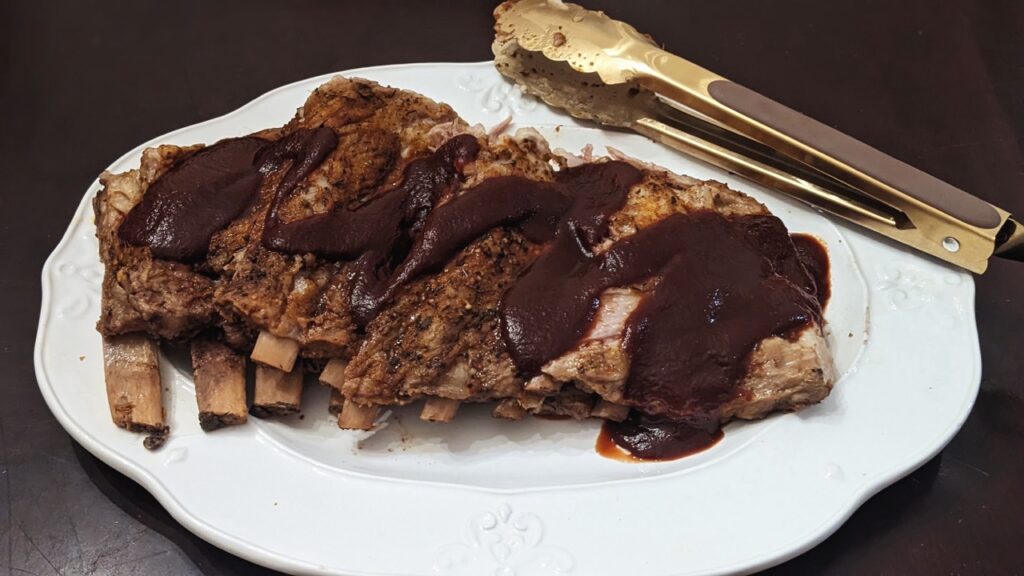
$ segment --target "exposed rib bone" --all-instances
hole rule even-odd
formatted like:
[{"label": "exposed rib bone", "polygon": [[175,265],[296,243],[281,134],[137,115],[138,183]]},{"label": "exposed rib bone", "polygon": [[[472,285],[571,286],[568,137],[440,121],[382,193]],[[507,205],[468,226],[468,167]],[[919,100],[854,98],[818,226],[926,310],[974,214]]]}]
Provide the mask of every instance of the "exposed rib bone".
[{"label": "exposed rib bone", "polygon": [[192,341],[191,352],[200,425],[204,431],[211,431],[225,426],[241,424],[247,422],[245,363],[245,359],[221,342],[203,338]]},{"label": "exposed rib bone", "polygon": [[159,367],[159,348],[156,342],[139,333],[104,338],[103,344],[105,377],[109,407],[113,421],[118,426],[131,431],[149,433],[143,444],[148,449],[158,448],[166,440],[169,430],[166,424],[162,403],[162,391]]},{"label": "exposed rib bone", "polygon": [[368,430],[372,429],[380,407],[374,405],[366,406],[360,405],[350,400],[346,399],[338,419],[338,423],[339,427],[345,429]]},{"label": "exposed rib bone", "polygon": [[298,412],[301,401],[303,382],[302,368],[297,366],[291,372],[286,372],[257,363],[256,371],[254,399],[251,411],[252,415],[261,418],[277,415],[284,415]]},{"label": "exposed rib bone", "polygon": [[430,398],[425,402],[419,419],[432,422],[449,422],[454,418],[459,408],[460,400],[434,397],[436,398]]},{"label": "exposed rib bone", "polygon": [[258,337],[251,356],[253,361],[272,367],[285,372],[292,372],[299,350],[299,343],[293,340],[276,336],[266,331],[261,331]]},{"label": "exposed rib bone", "polygon": [[519,400],[519,403],[523,408],[529,412],[534,413],[538,412],[542,407],[545,401],[546,396],[542,394],[525,393]]},{"label": "exposed rib bone", "polygon": [[328,409],[331,414],[336,416],[340,415],[344,403],[344,399],[339,390],[334,388],[331,389]]},{"label": "exposed rib bone", "polygon": [[344,374],[348,362],[339,358],[332,358],[324,368],[319,378],[321,383],[340,391],[345,379]]},{"label": "exposed rib bone", "polygon": [[509,398],[500,401],[495,407],[492,412],[492,416],[496,418],[511,420],[522,420],[526,412],[516,399]]}]

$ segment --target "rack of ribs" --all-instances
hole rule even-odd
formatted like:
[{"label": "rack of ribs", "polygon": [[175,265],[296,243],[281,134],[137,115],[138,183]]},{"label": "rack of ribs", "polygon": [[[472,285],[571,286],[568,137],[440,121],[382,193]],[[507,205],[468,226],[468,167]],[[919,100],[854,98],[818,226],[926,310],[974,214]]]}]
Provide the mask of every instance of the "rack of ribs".
[{"label": "rack of ribs", "polygon": [[[370,429],[383,407],[423,402],[422,419],[451,421],[462,403],[493,403],[493,416],[518,420],[529,414],[619,420],[643,418],[710,430],[733,418],[753,418],[818,402],[828,394],[835,376],[823,333],[820,285],[783,225],[757,201],[716,182],[696,180],[623,156],[583,160],[552,152],[540,134],[527,128],[505,136],[463,122],[451,108],[418,94],[341,76],[317,88],[287,125],[203,146],[161,146],[145,150],[138,170],[101,176],[102,189],[93,202],[104,270],[102,318],[110,409],[117,425],[149,433],[148,446],[157,446],[168,431],[160,407],[157,342],[190,343],[201,423],[205,430],[299,410],[304,372],[332,387],[332,405],[341,427]],[[254,398],[245,398],[245,362],[257,363]]]}]

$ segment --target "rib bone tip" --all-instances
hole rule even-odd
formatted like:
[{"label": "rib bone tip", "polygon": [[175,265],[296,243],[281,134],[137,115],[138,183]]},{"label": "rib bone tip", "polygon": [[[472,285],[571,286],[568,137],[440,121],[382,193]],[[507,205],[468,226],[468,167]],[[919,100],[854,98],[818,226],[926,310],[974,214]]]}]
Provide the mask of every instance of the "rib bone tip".
[{"label": "rib bone tip", "polygon": [[449,422],[454,418],[459,408],[460,404],[459,400],[444,398],[429,398],[424,404],[423,408],[420,415],[421,420],[433,422]]},{"label": "rib bone tip", "polygon": [[250,358],[254,361],[287,372],[292,371],[299,353],[299,343],[288,338],[278,337],[264,330],[260,332]]},{"label": "rib bone tip", "polygon": [[338,418],[338,426],[343,429],[366,430],[372,429],[380,407],[373,405],[365,406],[357,404],[350,400],[346,399]]}]

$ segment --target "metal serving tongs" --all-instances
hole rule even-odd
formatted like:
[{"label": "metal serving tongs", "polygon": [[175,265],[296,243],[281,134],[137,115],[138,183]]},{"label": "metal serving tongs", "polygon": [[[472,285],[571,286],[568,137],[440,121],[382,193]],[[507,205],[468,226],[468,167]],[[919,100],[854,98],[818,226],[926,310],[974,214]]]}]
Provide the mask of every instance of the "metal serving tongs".
[{"label": "metal serving tongs", "polygon": [[780,191],[909,246],[976,273],[984,272],[992,255],[1024,261],[1024,226],[1007,212],[812,119],[666,51],[631,26],[573,4],[550,0],[520,0],[503,3],[496,11],[496,38],[494,46],[499,71],[515,80],[526,91],[576,116],[608,125],[629,128],[676,149]]}]

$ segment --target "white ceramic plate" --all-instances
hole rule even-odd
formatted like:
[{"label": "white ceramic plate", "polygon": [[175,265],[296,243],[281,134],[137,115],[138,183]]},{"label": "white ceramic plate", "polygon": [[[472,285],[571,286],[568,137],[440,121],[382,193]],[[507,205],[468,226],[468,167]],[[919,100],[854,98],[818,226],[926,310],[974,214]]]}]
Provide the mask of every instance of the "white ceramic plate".
[{"label": "white ceramic plate", "polygon": [[[162,363],[171,436],[161,451],[145,451],[139,437],[112,425],[105,400],[100,338],[95,331],[102,274],[89,204],[100,184],[91,184],[65,236],[44,266],[42,307],[35,351],[36,372],[45,400],[67,431],[93,454],[146,487],[179,522],[208,541],[259,564],[294,573],[364,575],[543,576],[561,574],[666,576],[754,571],[797,555],[828,536],[868,497],[929,459],[947,443],[967,417],[978,389],[980,369],[971,277],[832,221],[806,207],[635,136],[596,130],[520,95],[486,63],[409,65],[361,69],[347,72],[418,92],[453,106],[466,120],[492,126],[512,114],[514,126],[538,126],[554,146],[575,150],[590,142],[600,154],[605,144],[694,177],[719,179],[760,199],[794,231],[811,232],[826,241],[833,263],[833,296],[826,315],[841,377],[827,401],[796,414],[777,415],[763,421],[730,425],[722,442],[704,453],[671,463],[628,464],[604,459],[593,451],[598,424],[530,419],[519,424],[492,420],[485,410],[467,409],[448,425],[421,424],[412,412],[398,411],[386,428],[369,438],[337,429],[326,409],[326,394],[316,385],[308,389],[302,420],[262,421],[205,435],[200,429],[188,366],[172,357]],[[206,143],[285,123],[314,87],[329,79],[329,75],[284,86],[223,117],[161,136],[131,151],[108,168],[115,172],[135,168],[145,145]]]}]

